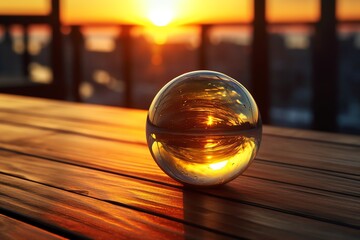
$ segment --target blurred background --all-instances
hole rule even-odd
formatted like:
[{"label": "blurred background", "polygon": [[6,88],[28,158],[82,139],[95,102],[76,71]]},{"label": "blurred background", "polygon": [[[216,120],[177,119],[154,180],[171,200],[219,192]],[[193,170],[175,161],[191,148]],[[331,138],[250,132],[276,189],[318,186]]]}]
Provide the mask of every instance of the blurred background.
[{"label": "blurred background", "polygon": [[360,0],[131,0],[31,0],[0,0],[0,92],[114,106],[147,109],[158,90],[171,79],[185,72],[201,69],[220,71],[234,78],[248,88],[258,103],[264,123],[274,125],[355,134],[360,134]]}]

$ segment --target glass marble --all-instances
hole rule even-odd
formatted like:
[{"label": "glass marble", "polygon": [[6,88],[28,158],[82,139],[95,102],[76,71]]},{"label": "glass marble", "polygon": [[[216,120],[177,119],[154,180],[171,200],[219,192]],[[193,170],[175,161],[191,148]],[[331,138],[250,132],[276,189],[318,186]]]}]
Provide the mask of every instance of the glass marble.
[{"label": "glass marble", "polygon": [[153,100],[148,113],[146,128],[147,141],[149,149],[155,161],[164,172],[174,179],[186,185],[199,186],[212,186],[227,183],[241,174],[250,164],[254,158],[260,146],[262,131],[262,125],[260,115],[256,104],[253,98],[246,88],[237,81],[222,73],[211,71],[194,71],[179,76],[167,83],[158,93]]}]

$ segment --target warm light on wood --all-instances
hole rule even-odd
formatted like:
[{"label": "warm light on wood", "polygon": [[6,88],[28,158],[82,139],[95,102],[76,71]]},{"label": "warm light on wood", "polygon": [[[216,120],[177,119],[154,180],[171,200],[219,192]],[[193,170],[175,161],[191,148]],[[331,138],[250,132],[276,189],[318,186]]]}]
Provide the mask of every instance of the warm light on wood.
[{"label": "warm light on wood", "polygon": [[[0,171],[0,204],[2,211],[0,215],[0,239],[56,239],[228,239],[232,238],[264,239],[275,236],[281,239],[291,239],[295,236],[306,239],[358,239],[358,198],[359,186],[357,178],[360,152],[360,137],[356,136],[268,126],[264,126],[264,138],[259,158],[255,159],[244,175],[223,187],[192,190],[169,178],[157,167],[146,147],[145,130],[146,111],[134,109],[83,104],[0,94]],[[231,160],[225,159],[209,166],[213,171],[222,172],[230,166]],[[208,138],[207,144],[215,144],[215,139]],[[13,216],[24,216],[19,219]],[[208,154],[208,159],[214,155]]]}]

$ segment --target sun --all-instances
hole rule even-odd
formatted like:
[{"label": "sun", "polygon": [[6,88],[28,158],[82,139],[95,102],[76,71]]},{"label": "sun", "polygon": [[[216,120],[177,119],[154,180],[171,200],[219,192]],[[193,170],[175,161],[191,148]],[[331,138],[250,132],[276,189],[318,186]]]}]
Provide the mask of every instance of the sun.
[{"label": "sun", "polygon": [[166,26],[174,19],[175,11],[174,1],[168,0],[151,0],[153,1],[149,1],[147,17],[155,26],[161,27]]},{"label": "sun", "polygon": [[172,19],[173,18],[171,14],[167,12],[160,9],[155,9],[151,11],[150,11],[148,16],[151,22],[155,25],[160,27],[168,25],[171,21]]}]

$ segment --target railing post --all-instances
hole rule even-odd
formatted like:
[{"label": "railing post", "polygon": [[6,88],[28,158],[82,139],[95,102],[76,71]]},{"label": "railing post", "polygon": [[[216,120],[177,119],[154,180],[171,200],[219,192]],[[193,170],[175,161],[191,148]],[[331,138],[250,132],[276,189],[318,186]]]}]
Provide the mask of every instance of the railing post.
[{"label": "railing post", "polygon": [[199,56],[198,61],[199,69],[207,69],[208,65],[207,56],[208,58],[207,52],[209,49],[210,42],[209,39],[209,35],[210,25],[208,25],[202,24],[204,25],[200,25],[200,39],[199,52]]},{"label": "railing post", "polygon": [[262,119],[263,123],[269,124],[270,120],[270,95],[269,72],[269,62],[268,43],[268,39],[266,19],[266,0],[254,0],[254,10],[253,33],[252,48],[251,71],[251,76],[252,92],[255,99],[258,105]]},{"label": "railing post", "polygon": [[82,34],[80,30],[80,26],[76,25],[71,27],[72,52],[72,64],[72,73],[71,96],[74,101],[79,102],[81,101],[79,90],[80,85],[83,80],[83,64],[82,60],[83,46],[83,38]]},{"label": "railing post", "polygon": [[313,98],[312,102],[313,124],[313,128],[317,130],[330,131],[338,131],[337,118],[339,112],[338,105],[339,94],[338,87],[338,44],[336,34],[336,0],[321,0],[321,16],[319,21],[315,27],[314,45],[313,52]]},{"label": "railing post", "polygon": [[23,28],[24,44],[24,50],[22,56],[22,62],[23,74],[27,79],[25,80],[29,81],[30,74],[29,73],[30,58],[29,51],[29,47],[28,49],[29,43],[29,35],[28,26],[27,24],[23,24]]},{"label": "railing post", "polygon": [[120,41],[122,48],[122,66],[123,78],[125,82],[125,106],[131,108],[132,106],[133,85],[132,78],[132,64],[133,66],[132,59],[132,49],[131,32],[132,26],[130,25],[123,25],[121,28],[121,32]]},{"label": "railing post", "polygon": [[62,36],[61,32],[60,13],[60,9],[59,0],[51,0],[51,8],[52,10],[50,16],[51,16],[52,36],[52,45],[51,43],[52,53],[51,60],[52,64],[54,87],[53,93],[51,93],[51,96],[55,96],[55,98],[61,99],[65,99],[67,91],[66,90],[66,85],[63,72],[63,56],[62,58],[63,51]]}]

